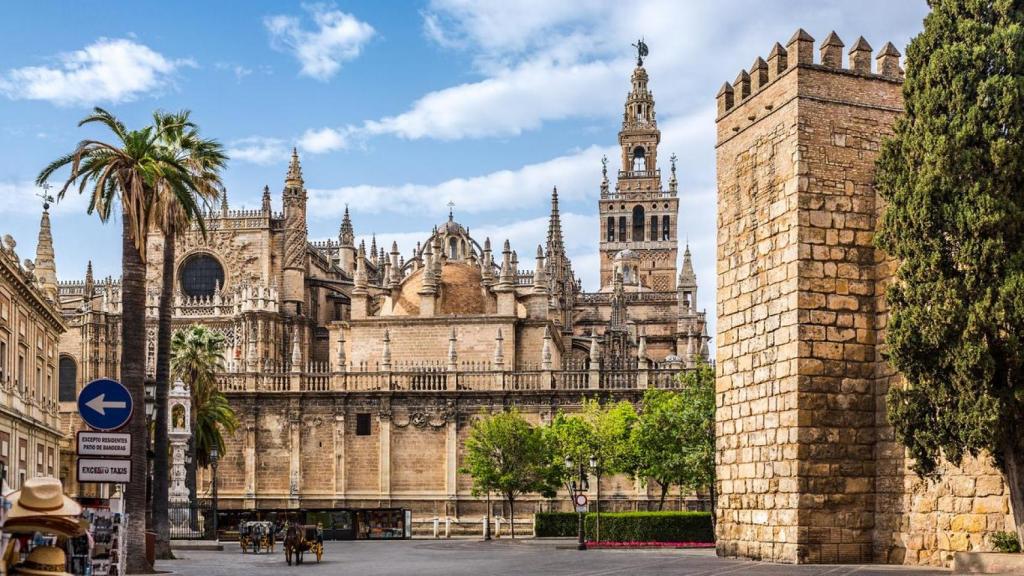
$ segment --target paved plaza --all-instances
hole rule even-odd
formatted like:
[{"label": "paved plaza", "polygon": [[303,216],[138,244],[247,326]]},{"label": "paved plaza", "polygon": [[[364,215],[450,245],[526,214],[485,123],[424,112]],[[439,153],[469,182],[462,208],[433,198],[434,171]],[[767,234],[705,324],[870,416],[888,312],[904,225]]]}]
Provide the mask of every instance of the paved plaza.
[{"label": "paved plaza", "polygon": [[798,566],[717,559],[712,550],[591,550],[579,552],[571,548],[573,542],[525,540],[485,543],[473,540],[414,540],[410,541],[362,541],[328,542],[322,564],[316,564],[315,559],[301,566],[286,566],[280,544],[274,554],[242,554],[235,543],[227,543],[224,552],[200,551],[177,551],[178,560],[158,562],[157,569],[183,575],[208,576],[300,574],[304,576],[331,575],[387,576],[479,576],[496,575],[597,576],[624,574],[635,576],[677,575],[682,576],[753,575],[760,576],[887,576],[901,574],[927,576],[950,573],[948,571],[888,566],[835,566],[826,565]]}]

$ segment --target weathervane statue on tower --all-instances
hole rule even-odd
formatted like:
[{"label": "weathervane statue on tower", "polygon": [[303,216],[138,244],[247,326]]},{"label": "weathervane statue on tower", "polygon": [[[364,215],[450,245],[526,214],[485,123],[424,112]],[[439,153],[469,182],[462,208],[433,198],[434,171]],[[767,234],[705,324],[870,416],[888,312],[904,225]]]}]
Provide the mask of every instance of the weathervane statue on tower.
[{"label": "weathervane statue on tower", "polygon": [[637,51],[637,66],[643,66],[643,58],[648,56],[649,52],[648,47],[644,41],[642,37],[638,41],[638,42],[632,45]]}]

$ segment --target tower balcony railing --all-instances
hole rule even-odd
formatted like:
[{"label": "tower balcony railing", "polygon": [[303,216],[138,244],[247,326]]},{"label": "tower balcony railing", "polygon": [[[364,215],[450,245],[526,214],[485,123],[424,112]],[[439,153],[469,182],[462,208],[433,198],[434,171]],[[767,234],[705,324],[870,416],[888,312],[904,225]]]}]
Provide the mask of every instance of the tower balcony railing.
[{"label": "tower balcony railing", "polygon": [[531,391],[642,390],[649,388],[675,389],[680,387],[678,375],[694,367],[682,362],[656,363],[652,361],[639,361],[630,365],[609,367],[579,365],[562,368],[534,367],[512,370],[501,364],[473,362],[456,365],[426,362],[419,368],[409,364],[397,369],[385,364],[340,370],[322,363],[309,365],[305,370],[292,370],[288,367],[273,371],[253,368],[218,374],[218,386],[227,395],[250,393],[337,393],[394,392],[431,394],[472,391],[483,392]]},{"label": "tower balcony railing", "polygon": [[656,169],[652,170],[618,170],[618,179],[631,178],[656,178],[660,179],[661,176],[660,169]]}]

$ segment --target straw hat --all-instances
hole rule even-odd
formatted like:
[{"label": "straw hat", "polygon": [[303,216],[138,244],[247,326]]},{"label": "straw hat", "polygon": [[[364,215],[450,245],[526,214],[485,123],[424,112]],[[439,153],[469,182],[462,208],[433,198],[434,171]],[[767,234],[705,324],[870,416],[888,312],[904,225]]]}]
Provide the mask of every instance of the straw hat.
[{"label": "straw hat", "polygon": [[50,546],[39,546],[31,551],[24,562],[13,567],[13,574],[18,575],[45,576],[72,576],[64,570],[66,563],[64,551],[58,547]]},{"label": "straw hat", "polygon": [[21,489],[12,493],[9,497],[11,508],[7,515],[7,519],[11,520],[33,516],[78,516],[82,513],[80,505],[70,498],[63,494],[63,488],[59,479],[48,477],[37,477],[25,481]]}]

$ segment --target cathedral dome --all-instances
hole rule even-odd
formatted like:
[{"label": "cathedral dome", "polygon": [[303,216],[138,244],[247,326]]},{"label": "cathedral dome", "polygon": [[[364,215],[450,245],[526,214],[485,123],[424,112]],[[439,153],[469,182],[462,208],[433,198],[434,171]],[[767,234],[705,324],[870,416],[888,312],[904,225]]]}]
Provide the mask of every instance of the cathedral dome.
[{"label": "cathedral dome", "polygon": [[[457,261],[447,261],[442,265],[438,293],[438,315],[474,315],[488,313],[487,300],[479,267],[465,262]],[[421,268],[408,276],[404,281],[394,308],[395,315],[403,315],[414,316],[419,314],[420,298],[419,292],[422,288],[424,268]]]}]

